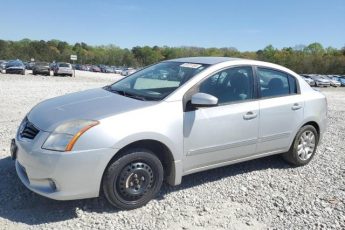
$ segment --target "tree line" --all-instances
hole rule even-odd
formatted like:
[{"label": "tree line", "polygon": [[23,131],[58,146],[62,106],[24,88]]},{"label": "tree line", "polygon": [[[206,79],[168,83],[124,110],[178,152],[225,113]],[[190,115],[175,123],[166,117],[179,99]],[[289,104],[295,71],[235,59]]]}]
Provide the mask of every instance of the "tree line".
[{"label": "tree line", "polygon": [[151,47],[147,46],[136,46],[131,49],[123,48],[114,45],[92,46],[83,42],[72,44],[58,40],[41,41],[26,39],[18,41],[12,41],[0,40],[0,59],[19,59],[28,61],[32,58],[38,61],[45,61],[49,62],[56,61],[69,61],[70,55],[74,54],[78,55],[78,61],[75,63],[88,64],[102,64],[120,66],[126,66],[139,67],[146,66],[159,61],[181,57],[202,56],[218,56],[246,58],[271,62],[285,66],[299,73],[339,74],[345,74],[345,47],[341,49],[330,47],[325,48],[319,43],[314,43],[307,45],[301,45],[293,47],[288,47],[280,49],[275,48],[271,45],[257,51],[241,52],[232,47],[226,48],[175,47],[171,47],[165,46],[161,47],[155,46]]}]

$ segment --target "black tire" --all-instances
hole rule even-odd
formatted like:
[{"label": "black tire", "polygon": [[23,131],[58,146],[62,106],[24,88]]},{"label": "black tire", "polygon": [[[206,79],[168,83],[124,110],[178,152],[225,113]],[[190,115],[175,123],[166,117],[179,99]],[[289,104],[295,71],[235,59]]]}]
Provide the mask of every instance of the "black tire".
[{"label": "black tire", "polygon": [[58,74],[54,72],[54,76],[58,76]]},{"label": "black tire", "polygon": [[159,159],[150,151],[143,149],[132,149],[124,154],[122,157],[110,163],[105,172],[102,181],[103,191],[108,201],[114,206],[121,209],[134,209],[145,205],[153,198],[157,195],[161,187],[163,180],[163,167]]},{"label": "black tire", "polygon": [[[291,146],[289,151],[283,154],[282,155],[285,160],[289,163],[295,166],[302,166],[308,164],[314,156],[316,151],[319,139],[319,136],[317,131],[314,126],[310,125],[304,125],[298,132]],[[301,145],[303,146],[305,144],[301,144],[301,136],[306,133],[312,133],[314,136],[314,147],[312,151],[311,150],[309,154],[306,155],[310,155],[309,157],[305,159],[301,156],[300,155],[298,146]],[[303,149],[302,152],[304,151]]]}]

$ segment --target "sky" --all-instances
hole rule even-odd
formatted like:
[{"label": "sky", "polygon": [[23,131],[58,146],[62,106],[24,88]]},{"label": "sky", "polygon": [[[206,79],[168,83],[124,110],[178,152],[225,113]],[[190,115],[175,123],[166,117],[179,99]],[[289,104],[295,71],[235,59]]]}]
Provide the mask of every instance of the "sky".
[{"label": "sky", "polygon": [[241,51],[255,51],[263,48],[270,44],[277,48],[292,47],[299,45],[307,45],[314,42],[319,42],[325,47],[331,46],[337,48],[345,47],[345,0],[228,0],[103,0],[37,0],[33,1],[17,0],[1,0],[0,27],[0,39],[7,40],[20,40],[24,38],[35,40],[43,40],[58,39],[69,43],[84,42],[91,45],[104,45],[113,44],[122,48],[131,48],[135,46],[169,46],[176,47],[180,46],[215,47],[234,47]]}]

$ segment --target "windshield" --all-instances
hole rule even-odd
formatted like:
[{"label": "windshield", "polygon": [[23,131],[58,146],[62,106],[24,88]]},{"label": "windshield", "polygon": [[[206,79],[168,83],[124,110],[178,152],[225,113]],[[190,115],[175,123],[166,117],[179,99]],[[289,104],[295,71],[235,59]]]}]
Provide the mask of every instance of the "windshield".
[{"label": "windshield", "polygon": [[7,67],[22,67],[23,65],[23,63],[18,61],[15,61],[7,63]]},{"label": "windshield", "polygon": [[40,62],[35,64],[38,66],[47,66],[50,64],[46,62]]},{"label": "windshield", "polygon": [[70,67],[70,64],[66,63],[59,63],[59,67]]},{"label": "windshield", "polygon": [[106,88],[108,90],[126,96],[141,100],[161,100],[167,96],[194,76],[210,65],[203,64],[190,63],[174,62],[161,62],[139,71],[121,80]]}]

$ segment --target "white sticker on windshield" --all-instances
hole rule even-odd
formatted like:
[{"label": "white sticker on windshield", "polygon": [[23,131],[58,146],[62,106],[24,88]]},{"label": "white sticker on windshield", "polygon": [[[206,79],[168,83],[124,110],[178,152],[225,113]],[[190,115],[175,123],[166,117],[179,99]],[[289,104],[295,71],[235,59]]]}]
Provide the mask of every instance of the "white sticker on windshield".
[{"label": "white sticker on windshield", "polygon": [[194,69],[201,67],[202,65],[201,64],[189,63],[183,63],[185,64],[181,64],[180,67],[191,68],[196,68]]}]

